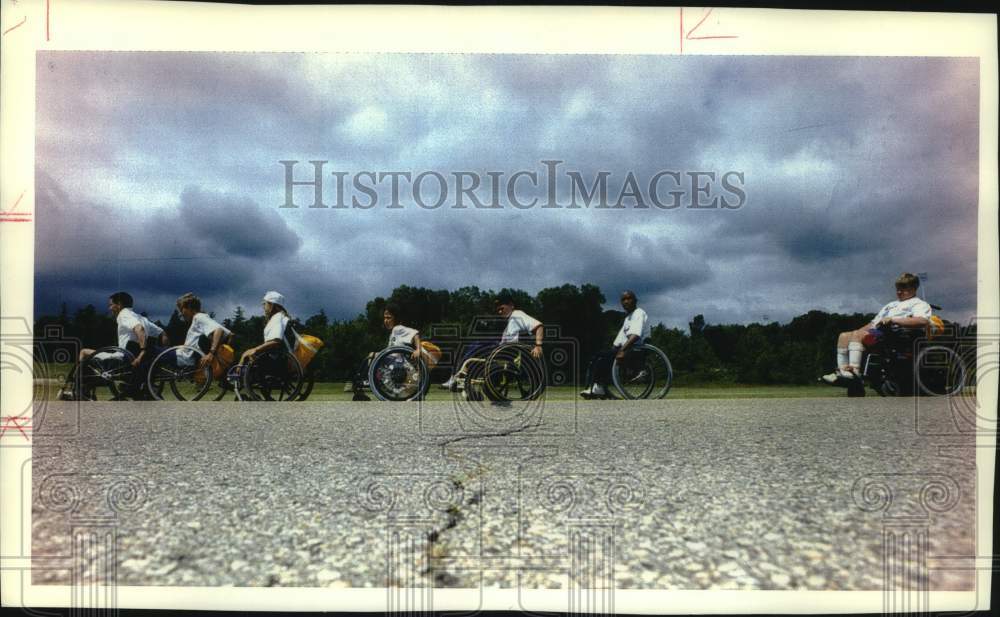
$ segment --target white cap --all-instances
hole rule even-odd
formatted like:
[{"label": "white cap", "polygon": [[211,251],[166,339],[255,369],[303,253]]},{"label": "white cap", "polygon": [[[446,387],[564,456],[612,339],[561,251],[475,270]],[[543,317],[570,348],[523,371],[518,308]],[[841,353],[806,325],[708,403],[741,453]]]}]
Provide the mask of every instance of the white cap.
[{"label": "white cap", "polygon": [[264,294],[263,300],[270,303],[285,306],[285,299],[283,295],[276,291],[269,291]]}]

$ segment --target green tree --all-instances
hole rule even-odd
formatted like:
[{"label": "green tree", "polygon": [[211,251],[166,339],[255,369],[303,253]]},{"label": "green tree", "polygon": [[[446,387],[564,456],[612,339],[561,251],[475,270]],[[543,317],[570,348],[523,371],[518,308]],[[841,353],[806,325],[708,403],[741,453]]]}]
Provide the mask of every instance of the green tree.
[{"label": "green tree", "polygon": [[558,327],[560,339],[572,340],[571,348],[575,351],[578,374],[582,374],[591,355],[611,343],[604,327],[604,312],[602,308],[605,298],[597,286],[586,284],[581,287],[567,284],[562,286],[543,289],[537,294],[537,302],[540,306],[540,311],[536,315],[545,325],[547,329]]}]

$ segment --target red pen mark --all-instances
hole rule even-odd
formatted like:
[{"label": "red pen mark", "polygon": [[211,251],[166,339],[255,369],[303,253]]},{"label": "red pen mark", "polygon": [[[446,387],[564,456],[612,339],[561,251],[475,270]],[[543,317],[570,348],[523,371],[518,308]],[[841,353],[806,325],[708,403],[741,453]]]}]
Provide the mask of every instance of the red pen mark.
[{"label": "red pen mark", "polygon": [[689,40],[723,39],[732,39],[739,37],[736,35],[716,35],[692,36],[694,32],[698,30],[701,26],[713,12],[715,8],[708,8],[707,12],[705,12],[702,18],[691,30],[687,32],[686,37]]},{"label": "red pen mark", "polygon": [[24,438],[29,441],[30,440],[25,429],[30,430],[30,417],[24,416],[7,416],[3,418],[3,423],[0,427],[0,437],[3,437],[7,430],[14,429],[21,433]]},{"label": "red pen mark", "polygon": [[6,30],[3,31],[2,35],[5,35],[15,29],[19,27],[25,23],[27,18],[26,19],[26,15],[20,22],[11,27]]},{"label": "red pen mark", "polygon": [[715,8],[708,8],[695,26],[686,32],[684,28],[684,19],[683,7],[679,7],[680,17],[680,53],[683,54],[684,44],[684,40],[732,39],[739,38],[738,35],[703,35],[695,36],[695,32],[699,29],[713,12]]},{"label": "red pen mark", "polygon": [[[21,200],[26,191],[26,190],[22,191],[22,192],[14,203],[11,209],[8,213],[12,212],[14,211]],[[6,213],[0,212],[0,214],[4,214]]]},{"label": "red pen mark", "polygon": [[16,209],[26,191],[22,191],[22,192],[14,203],[10,210],[6,211],[0,211],[0,222],[30,222],[31,218],[31,213],[25,212],[16,212]]}]

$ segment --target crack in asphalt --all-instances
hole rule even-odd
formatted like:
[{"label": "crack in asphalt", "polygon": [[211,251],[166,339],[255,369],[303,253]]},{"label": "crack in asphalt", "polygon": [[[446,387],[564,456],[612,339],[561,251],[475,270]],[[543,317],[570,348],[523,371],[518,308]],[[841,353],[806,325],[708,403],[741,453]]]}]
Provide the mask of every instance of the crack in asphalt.
[{"label": "crack in asphalt", "polygon": [[471,439],[508,436],[541,427],[543,422],[535,423],[503,431],[490,433],[480,433],[464,435],[443,441],[436,445],[443,447],[457,442]]},{"label": "crack in asphalt", "polygon": [[[444,555],[445,534],[459,525],[467,517],[462,508],[470,508],[480,504],[483,498],[483,490],[479,489],[472,492],[469,498],[456,505],[449,507],[447,511],[447,519],[444,525],[433,529],[427,534],[428,542],[428,565],[421,571],[421,575],[428,576],[432,573],[430,560]],[[501,431],[463,435],[442,441],[437,444],[444,451],[447,446],[462,441],[483,438],[505,437],[533,430],[542,426],[543,422],[539,421]],[[477,463],[477,471],[458,474],[452,477],[452,484],[464,493],[468,482],[484,476],[492,470],[487,466]],[[433,574],[433,583],[439,586],[455,586],[460,580],[448,572],[438,571]],[[452,452],[450,458],[465,459],[463,455]]]},{"label": "crack in asphalt", "polygon": [[[481,502],[482,496],[482,490],[475,490],[468,499],[459,504],[450,506],[447,510],[447,519],[444,526],[432,529],[427,535],[428,543],[428,562],[421,573],[425,577],[430,575],[432,570],[431,560],[443,556],[445,541],[441,538],[446,532],[457,527],[459,523],[465,519],[465,515],[462,510],[462,506],[473,506]],[[433,583],[440,586],[452,586],[458,583],[457,577],[445,571],[436,571],[433,576]],[[474,479],[478,474],[472,473],[453,477],[452,481],[453,485],[464,493],[467,480]]]}]

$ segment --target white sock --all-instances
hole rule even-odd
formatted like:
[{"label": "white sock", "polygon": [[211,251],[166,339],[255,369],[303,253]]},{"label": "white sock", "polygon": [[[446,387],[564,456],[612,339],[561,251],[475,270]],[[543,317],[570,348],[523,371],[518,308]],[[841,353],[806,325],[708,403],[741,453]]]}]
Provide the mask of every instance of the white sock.
[{"label": "white sock", "polygon": [[837,357],[836,364],[837,368],[839,369],[848,365],[848,352],[847,348],[840,348],[839,346],[836,350]]},{"label": "white sock", "polygon": [[848,344],[848,353],[850,366],[860,372],[861,361],[864,349],[863,343],[853,341]]}]

